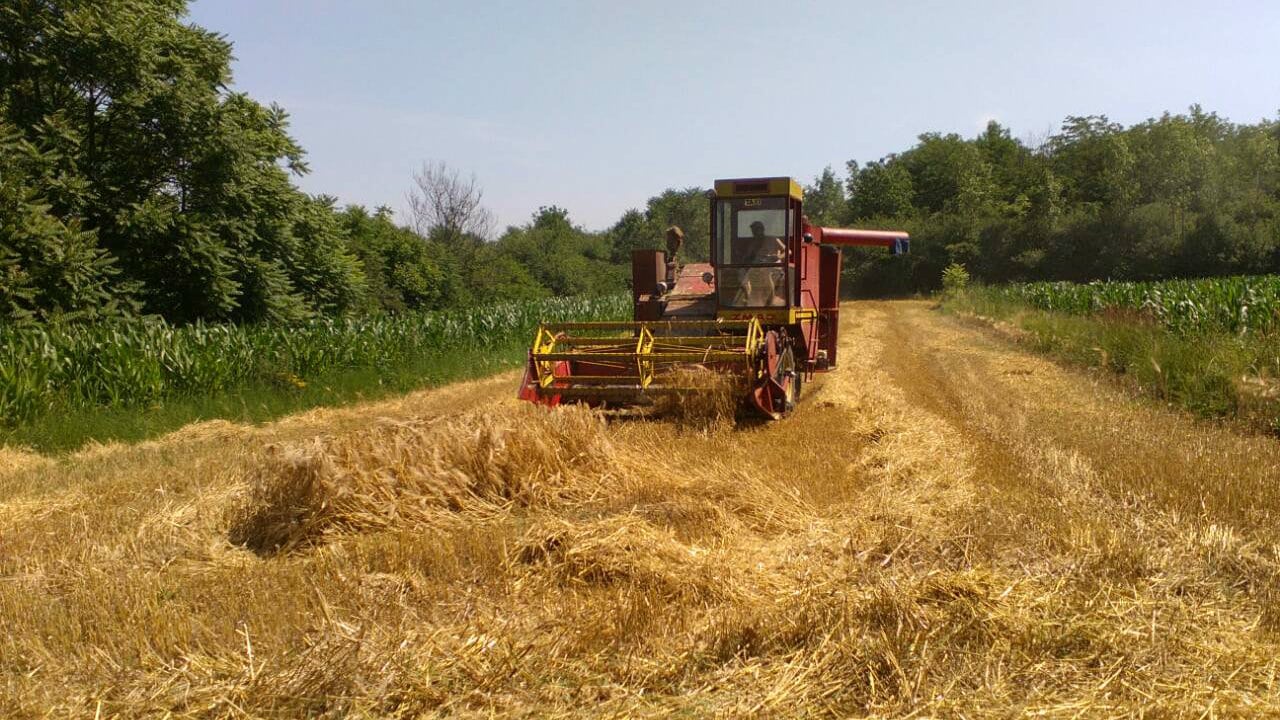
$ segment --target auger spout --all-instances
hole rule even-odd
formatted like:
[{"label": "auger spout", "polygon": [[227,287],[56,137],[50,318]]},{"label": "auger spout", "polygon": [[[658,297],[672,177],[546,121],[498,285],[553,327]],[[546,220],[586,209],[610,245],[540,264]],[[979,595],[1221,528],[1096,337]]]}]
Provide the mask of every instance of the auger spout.
[{"label": "auger spout", "polygon": [[894,255],[904,254],[909,251],[910,235],[904,231],[852,229],[840,228],[810,227],[810,234],[815,242],[828,245],[847,246],[864,246],[889,248]]}]

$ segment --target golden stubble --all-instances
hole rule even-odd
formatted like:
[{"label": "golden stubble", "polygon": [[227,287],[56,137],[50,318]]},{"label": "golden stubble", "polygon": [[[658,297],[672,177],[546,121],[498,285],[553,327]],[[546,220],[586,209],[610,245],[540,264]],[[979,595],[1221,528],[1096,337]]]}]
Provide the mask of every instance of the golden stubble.
[{"label": "golden stubble", "polygon": [[921,302],[846,306],[839,370],[810,385],[796,415],[779,424],[726,423],[720,401],[655,418],[609,418],[579,407],[548,411],[514,402],[515,376],[468,383],[370,405],[312,412],[258,428],[206,422],[149,443],[94,447],[57,461],[6,449],[0,477],[0,704],[16,715],[293,717],[302,714],[415,717],[424,715],[623,716],[1003,715],[1033,713],[1056,716],[1274,711],[1276,553],[1269,534],[1276,500],[1266,476],[1279,454],[1272,440],[1244,436],[1161,409],[932,313]]}]

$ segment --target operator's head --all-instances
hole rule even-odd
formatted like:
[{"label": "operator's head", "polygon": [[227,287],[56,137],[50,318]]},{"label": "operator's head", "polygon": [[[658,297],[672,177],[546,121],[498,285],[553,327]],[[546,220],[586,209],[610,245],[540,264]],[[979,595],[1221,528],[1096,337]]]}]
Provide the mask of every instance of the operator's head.
[{"label": "operator's head", "polygon": [[758,220],[751,223],[750,226],[753,237],[758,239],[764,237],[764,233],[765,227],[763,221]]}]

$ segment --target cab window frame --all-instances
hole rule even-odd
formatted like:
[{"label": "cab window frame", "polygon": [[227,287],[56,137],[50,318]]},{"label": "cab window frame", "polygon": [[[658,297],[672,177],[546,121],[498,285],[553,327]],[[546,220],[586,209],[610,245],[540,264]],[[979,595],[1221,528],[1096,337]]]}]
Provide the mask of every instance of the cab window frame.
[{"label": "cab window frame", "polygon": [[[792,237],[795,232],[796,201],[788,196],[760,196],[756,197],[727,197],[715,199],[712,205],[713,257],[715,264],[717,299],[721,307],[737,309],[773,309],[792,306],[793,287],[796,281]],[[739,240],[750,239],[750,234],[744,235],[742,213],[756,211],[757,207],[761,210],[769,210],[780,214],[782,234],[766,235],[781,239],[784,246],[782,256],[778,261],[765,263],[736,261],[734,243]],[[760,271],[772,271],[781,277],[781,289],[774,282],[775,292],[768,297],[782,301],[775,304],[738,304],[735,297],[747,283],[746,276],[753,269],[759,277]],[[723,282],[733,276],[733,282]]]}]

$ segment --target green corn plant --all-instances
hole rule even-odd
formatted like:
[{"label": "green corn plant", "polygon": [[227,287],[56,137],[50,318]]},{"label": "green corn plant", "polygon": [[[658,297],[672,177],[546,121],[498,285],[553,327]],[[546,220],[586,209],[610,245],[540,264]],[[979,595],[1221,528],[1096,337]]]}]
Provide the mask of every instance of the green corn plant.
[{"label": "green corn plant", "polygon": [[1215,331],[1242,334],[1252,333],[1271,334],[1280,329],[1280,275],[1173,280],[1151,282],[1035,283],[1015,284],[991,289],[998,297],[1046,310],[1074,314],[1091,314],[1111,310],[1129,311],[1178,333],[1191,334]]},{"label": "green corn plant", "polygon": [[388,316],[321,319],[297,325],[234,326],[198,323],[181,327],[154,320],[0,329],[0,423],[13,424],[60,408],[145,405],[173,397],[209,394],[250,383],[304,380],[332,370],[393,367],[431,354],[487,350],[529,342],[539,321],[616,320],[628,317],[632,308],[627,294],[592,298],[556,298],[533,303],[519,303]]}]

